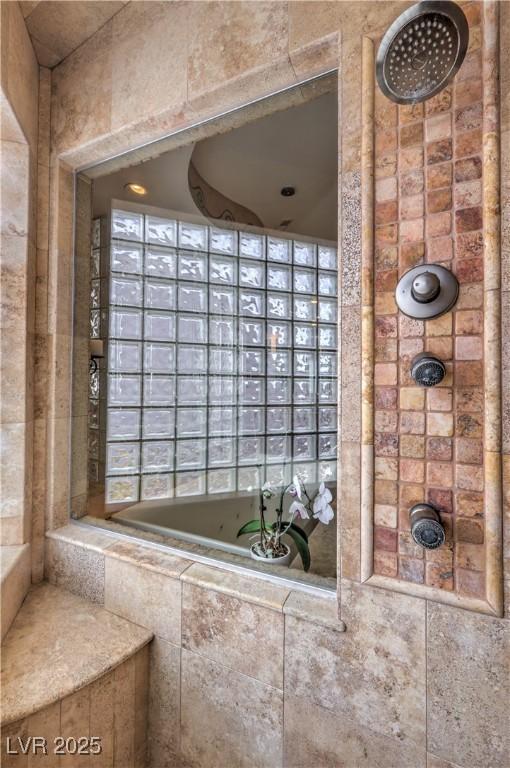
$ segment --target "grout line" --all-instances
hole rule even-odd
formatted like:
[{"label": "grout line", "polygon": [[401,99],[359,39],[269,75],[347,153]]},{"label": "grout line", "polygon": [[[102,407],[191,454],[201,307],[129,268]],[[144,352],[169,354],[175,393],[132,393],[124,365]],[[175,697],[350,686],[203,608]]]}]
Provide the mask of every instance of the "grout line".
[{"label": "grout line", "polygon": [[283,694],[283,687],[281,688],[275,685],[266,682],[248,673],[227,665],[214,658],[194,649],[181,646],[181,652],[184,651],[189,654],[205,660],[214,665],[216,665],[227,671],[246,679],[254,682],[270,690],[279,692]]},{"label": "grout line", "polygon": [[425,758],[427,763],[428,739],[428,619],[429,601],[425,599],[425,624],[424,629],[425,651],[424,657],[425,669],[425,746],[425,751],[426,753]]},{"label": "grout line", "polygon": [[70,51],[54,65],[47,68],[52,71],[68,60],[73,54],[81,48],[96,35],[102,30],[118,15],[129,5],[131,4],[131,0],[128,0],[118,11],[111,16],[99,27],[90,35],[86,38],[78,45]]}]

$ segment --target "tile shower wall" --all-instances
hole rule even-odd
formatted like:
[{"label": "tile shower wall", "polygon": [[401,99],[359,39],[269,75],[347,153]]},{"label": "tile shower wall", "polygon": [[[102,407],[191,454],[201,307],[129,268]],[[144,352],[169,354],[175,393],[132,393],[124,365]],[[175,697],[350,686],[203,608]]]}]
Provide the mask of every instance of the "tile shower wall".
[{"label": "tile shower wall", "polygon": [[[483,597],[485,593],[483,439],[483,330],[482,103],[481,21],[478,7],[472,7],[469,14],[471,49],[453,84],[423,105],[397,106],[385,98],[376,85],[375,108],[375,234],[376,240],[375,399],[375,506],[374,569],[376,573],[459,593],[464,596]],[[428,262],[441,264],[455,272],[460,284],[460,297],[453,311],[430,321],[417,321],[397,312],[393,294],[399,277],[411,267]],[[410,535],[408,513],[412,504],[427,500],[439,510],[447,535],[446,545],[438,550],[425,551],[415,545]],[[415,385],[410,374],[412,358],[424,350],[446,362],[447,374],[441,385],[427,389]]]},{"label": "tile shower wall", "polygon": [[[353,579],[358,579],[359,541],[359,320],[360,283],[359,170],[361,84],[361,34],[386,29],[403,7],[398,3],[293,2],[289,3],[129,4],[52,72],[52,152],[76,168],[164,134],[172,126],[181,127],[248,97],[257,97],[296,79],[338,65],[337,31],[341,28],[342,163],[340,219],[343,223],[343,312],[344,404],[342,423],[344,466],[342,558]],[[284,671],[291,669],[289,656],[295,656],[294,669],[309,672],[310,687],[296,692],[292,679],[284,697],[285,717],[279,720],[284,732],[286,765],[373,763],[379,766],[456,766],[508,765],[508,757],[499,750],[506,736],[505,697],[498,682],[509,680],[497,659],[508,659],[508,650],[499,650],[508,622],[342,580],[342,610],[351,638],[348,655],[340,655],[332,633],[315,621],[300,623],[315,632],[304,653],[286,634]],[[215,673],[206,679],[207,718],[214,717],[214,733],[236,744],[243,738],[251,765],[256,764],[253,753],[259,743],[252,733],[267,732],[268,706],[251,684],[248,706],[224,708],[223,673],[231,662],[226,652],[220,664],[206,666]],[[151,738],[152,745],[178,744],[179,708],[182,694],[185,712],[192,712],[185,686],[195,678],[180,668],[181,651],[161,639],[153,671],[156,726]],[[252,647],[254,631],[262,644],[267,636],[267,621],[232,624],[232,645],[249,663],[237,676],[229,675],[227,689],[236,697],[256,676],[245,641]],[[419,716],[411,718],[427,729],[428,758],[408,754],[395,726],[387,739],[379,726],[400,721],[410,702],[422,701]],[[47,513],[48,527],[57,527],[65,518],[58,505],[66,492],[66,473],[50,471],[67,463],[66,440],[61,439],[58,452],[49,442],[48,455],[55,457],[48,473],[54,485]],[[67,317],[71,282],[50,276],[50,309],[58,319],[58,333],[71,333]],[[72,222],[71,202],[58,200],[52,188],[51,214],[59,225],[59,238],[70,237]],[[216,611],[195,613],[205,620],[194,646],[217,637]],[[55,249],[56,234],[51,240],[50,265],[66,263],[72,248]],[[373,675],[360,669],[359,657],[390,660]],[[76,586],[82,589],[88,575],[99,580],[101,554],[90,572],[76,574]],[[197,716],[195,729],[187,728],[202,744],[211,732]],[[502,110],[502,149],[509,147],[508,110]],[[144,603],[143,581],[135,576],[128,587]],[[345,700],[357,702],[354,719],[337,710]],[[403,633],[409,638],[421,637],[419,647],[403,651]],[[508,5],[485,3],[484,7],[500,10],[508,31]],[[509,66],[502,66],[502,100],[507,99]],[[158,49],[158,69],[169,77],[150,78]],[[70,551],[66,561],[78,569],[84,562]],[[508,32],[501,47],[502,63],[508,63]],[[319,703],[310,704],[310,689],[316,690],[318,680],[326,682],[314,697]],[[205,755],[211,766],[218,754],[215,743]],[[247,731],[254,715],[261,730]],[[503,167],[507,201],[509,165]],[[469,13],[482,7],[476,2],[464,6]],[[377,625],[374,630],[372,599],[377,605]],[[188,653],[182,661],[194,673]],[[422,618],[416,622],[418,607],[423,606]],[[217,686],[223,694],[221,701],[215,695]],[[504,254],[508,258],[508,228]],[[507,265],[504,289],[509,289]],[[119,580],[117,593],[127,588]],[[425,708],[424,685],[430,703]],[[179,34],[169,35],[168,29],[179,29]],[[403,699],[404,709],[394,710]]]},{"label": "tile shower wall", "polygon": [[[209,226],[129,211],[111,211],[108,283],[98,277],[100,251],[93,249],[93,277],[91,285],[91,336],[101,333],[101,322],[108,327],[108,366],[106,386],[106,504],[143,500],[249,490],[268,480],[276,484],[289,481],[295,471],[308,483],[335,479],[337,342],[336,333],[337,255],[334,246]],[[91,379],[91,413],[98,408],[99,371]],[[96,429],[90,447],[93,463],[101,454],[101,429]]]},{"label": "tile shower wall", "polygon": [[84,528],[72,525],[48,538],[49,579],[81,595],[93,592],[106,609],[155,633],[150,647],[151,680],[148,719],[149,767],[156,768],[196,767],[293,768],[426,768],[508,768],[507,701],[509,690],[507,621],[344,580],[342,586],[344,628],[337,618],[336,601],[198,563],[133,542],[120,541],[97,531],[84,537]]}]

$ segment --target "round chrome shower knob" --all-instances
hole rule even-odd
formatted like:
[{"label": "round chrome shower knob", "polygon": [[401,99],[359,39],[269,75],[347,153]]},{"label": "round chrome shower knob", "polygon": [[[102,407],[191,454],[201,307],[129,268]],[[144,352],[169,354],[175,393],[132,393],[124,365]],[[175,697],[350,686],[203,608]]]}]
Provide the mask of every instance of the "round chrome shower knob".
[{"label": "round chrome shower knob", "polygon": [[426,271],[419,274],[417,276],[413,281],[411,291],[415,300],[421,303],[427,303],[435,299],[439,293],[440,289],[440,282],[438,277],[434,273]]},{"label": "round chrome shower knob", "polygon": [[404,314],[416,319],[431,319],[447,312],[453,307],[457,299],[459,287],[457,279],[453,273],[440,265],[433,264],[415,266],[402,276],[397,286],[395,296],[398,307]]},{"label": "round chrome shower knob", "polygon": [[437,511],[432,505],[425,503],[420,503],[413,506],[409,513],[412,537],[417,544],[426,549],[435,549],[440,547],[445,541],[445,532],[439,515]]},{"label": "round chrome shower knob", "polygon": [[429,387],[439,384],[443,379],[446,373],[446,368],[443,362],[438,358],[426,352],[419,354],[413,359],[411,369],[411,375],[414,381],[420,386]]}]

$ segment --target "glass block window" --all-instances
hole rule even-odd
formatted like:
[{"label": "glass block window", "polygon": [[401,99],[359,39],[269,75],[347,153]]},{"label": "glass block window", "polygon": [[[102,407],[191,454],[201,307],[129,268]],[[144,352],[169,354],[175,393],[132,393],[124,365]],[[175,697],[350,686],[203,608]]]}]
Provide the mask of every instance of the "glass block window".
[{"label": "glass block window", "polygon": [[[90,492],[94,493],[98,490],[104,477],[105,457],[105,416],[104,363],[98,356],[91,361],[89,372],[88,411],[88,480]],[[89,335],[91,350],[105,335],[105,321],[109,305],[107,287],[102,268],[102,254],[108,244],[105,231],[105,219],[93,219],[92,227],[89,272]],[[114,258],[123,259],[123,265],[129,272],[128,258],[117,254]]]},{"label": "glass block window", "polygon": [[266,479],[276,484],[289,481],[295,471],[309,483],[335,479],[337,408],[337,252],[333,245],[179,220],[116,210],[111,213],[108,268],[109,280],[96,286],[100,296],[96,300],[94,279],[99,280],[99,266],[91,283],[91,336],[93,332],[92,312],[101,305],[101,291],[106,292],[108,305],[106,467],[106,503],[113,504],[165,498],[252,490]]}]

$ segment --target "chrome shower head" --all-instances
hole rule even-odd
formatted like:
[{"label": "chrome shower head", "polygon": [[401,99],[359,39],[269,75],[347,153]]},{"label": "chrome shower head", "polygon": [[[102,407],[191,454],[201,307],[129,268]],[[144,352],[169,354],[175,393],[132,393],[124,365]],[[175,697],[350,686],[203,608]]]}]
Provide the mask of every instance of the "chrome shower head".
[{"label": "chrome shower head", "polygon": [[469,28],[465,15],[459,6],[450,0],[426,0],[411,7],[399,16],[388,29],[379,46],[376,65],[377,80],[382,91],[391,100],[400,104],[414,104],[427,100],[442,90],[456,74],[464,59],[469,40]]}]

